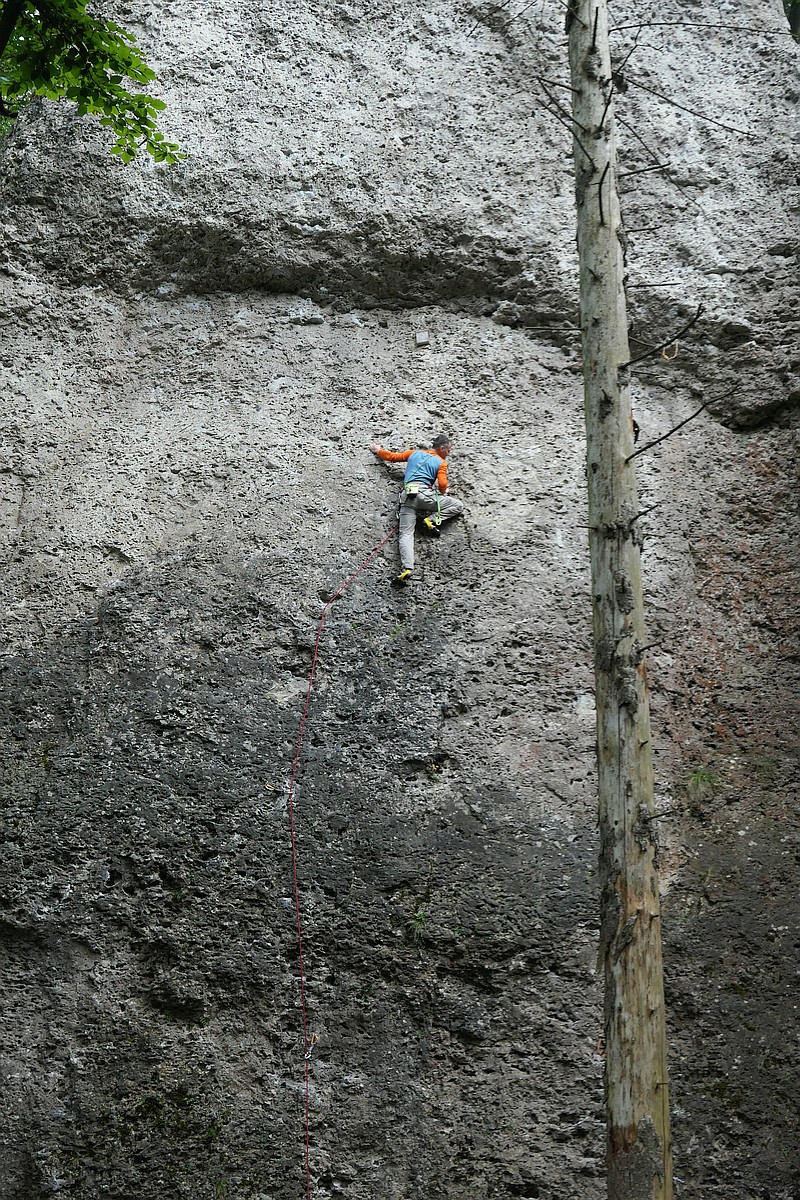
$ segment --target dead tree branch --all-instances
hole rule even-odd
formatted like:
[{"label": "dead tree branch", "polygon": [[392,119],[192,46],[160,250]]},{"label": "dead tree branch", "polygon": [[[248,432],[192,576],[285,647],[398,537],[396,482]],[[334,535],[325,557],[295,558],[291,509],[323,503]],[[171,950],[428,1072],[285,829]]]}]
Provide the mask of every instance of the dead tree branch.
[{"label": "dead tree branch", "polygon": [[647,173],[651,173],[655,171],[664,170],[671,165],[668,163],[657,163],[650,166],[629,171],[623,171],[618,174],[618,179],[627,178]]},{"label": "dead tree branch", "polygon": [[697,410],[684,420],[660,437],[646,444],[635,451],[625,459],[626,464],[639,455],[666,440],[700,414],[703,410],[707,408],[710,402],[706,402],[697,409]]},{"label": "dead tree branch", "polygon": [[719,23],[699,23],[680,21],[645,21],[611,27],[608,33],[614,33],[625,30],[634,29],[640,30],[644,28],[659,27],[676,27],[713,29],[719,32],[745,32],[771,36],[784,36],[782,31],[727,25],[723,25]]},{"label": "dead tree branch", "polygon": [[602,198],[602,188],[610,167],[610,163],[607,162],[603,170],[598,186],[599,217],[601,226],[605,225]]},{"label": "dead tree branch", "polygon": [[646,444],[631,454],[625,461],[627,463],[638,455],[667,439],[691,421],[705,409],[712,405],[725,400],[735,393],[739,389],[735,388],[731,388],[726,392],[703,403],[703,405],[688,417],[659,438]]},{"label": "dead tree branch", "polygon": [[[626,121],[617,114],[617,119],[619,123],[626,128],[643,147],[654,161],[659,161],[655,153],[638,133],[632,124]],[[679,189],[686,199],[702,212],[702,207],[694,197],[689,194],[685,186],[671,176],[668,168],[663,168],[665,177]],[[636,230],[629,229],[627,233],[632,233]]]},{"label": "dead tree branch", "polygon": [[704,306],[700,304],[696,313],[690,321],[675,334],[671,336],[664,342],[629,360],[628,362],[621,364],[620,370],[630,367],[670,347],[690,329],[694,326],[701,316],[704,310]]},{"label": "dead tree branch", "polygon": [[638,80],[626,75],[626,82],[655,96],[675,108],[699,118],[703,121],[721,128],[729,132],[733,132],[742,136],[755,139],[756,134],[726,124],[710,117],[706,114],[683,105]]},{"label": "dead tree branch", "polygon": [[[585,132],[572,115],[566,112],[557,101],[548,91],[542,82],[541,78],[536,79],[548,102],[543,105],[546,111],[571,133],[576,143],[584,153],[593,170],[597,170],[595,162],[583,143],[575,132],[575,125]],[[555,112],[549,105],[553,106],[556,110]]]},{"label": "dead tree branch", "polygon": [[[493,16],[511,3],[511,0],[502,0],[501,4],[496,4],[490,15]],[[474,24],[466,34],[466,38],[470,38],[477,31],[481,24],[480,20],[476,20]]]}]

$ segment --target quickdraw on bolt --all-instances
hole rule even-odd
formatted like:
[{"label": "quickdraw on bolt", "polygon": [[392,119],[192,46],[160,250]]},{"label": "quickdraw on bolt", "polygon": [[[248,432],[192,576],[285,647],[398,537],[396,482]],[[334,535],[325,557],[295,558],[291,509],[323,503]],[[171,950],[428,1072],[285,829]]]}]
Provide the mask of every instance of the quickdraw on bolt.
[{"label": "quickdraw on bolt", "polygon": [[[665,347],[662,351],[662,359],[665,361],[671,361],[677,357],[679,352],[679,343],[676,341],[669,346]],[[670,349],[674,349],[672,353],[669,353]]]},{"label": "quickdraw on bolt", "polygon": [[310,1038],[308,1046],[304,1056],[306,1061],[310,1061],[311,1060],[314,1048],[320,1039],[318,1037],[314,1032]]}]

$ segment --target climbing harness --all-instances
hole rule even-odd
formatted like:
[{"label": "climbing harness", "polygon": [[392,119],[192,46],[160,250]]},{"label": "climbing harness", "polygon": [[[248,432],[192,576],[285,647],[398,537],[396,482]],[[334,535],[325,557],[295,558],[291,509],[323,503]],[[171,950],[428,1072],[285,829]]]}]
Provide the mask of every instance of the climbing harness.
[{"label": "climbing harness", "polygon": [[[406,496],[418,496],[422,489],[433,491],[428,485],[422,482],[415,481],[403,485],[403,489]],[[436,526],[442,525],[441,508],[441,497],[439,491],[434,493],[436,504],[436,514],[434,522]]]},{"label": "climbing harness", "polygon": [[299,978],[305,1077],[304,1101],[305,1119],[305,1160],[307,1200],[311,1200],[310,1135],[310,1066],[313,1050],[319,1039],[316,1034],[308,1035],[304,960],[303,949],[294,810],[294,797],[296,780],[325,617],[330,607],[372,560],[397,531],[400,526],[396,526],[379,542],[360,566],[327,601],[320,614],[315,643],[289,788],[288,801],[294,896],[298,952]]}]

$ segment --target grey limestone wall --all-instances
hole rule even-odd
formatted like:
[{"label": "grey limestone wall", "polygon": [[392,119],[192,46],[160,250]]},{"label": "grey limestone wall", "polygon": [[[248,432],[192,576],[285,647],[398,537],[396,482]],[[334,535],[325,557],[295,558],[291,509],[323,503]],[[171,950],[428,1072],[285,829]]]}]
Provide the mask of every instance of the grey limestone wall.
[{"label": "grey limestone wall", "polygon": [[[11,1200],[62,1194],[85,1200],[287,1200],[304,1194],[303,1055],[287,793],[321,607],[393,526],[396,486],[366,450],[372,440],[400,449],[446,430],[455,440],[450,474],[467,514],[421,551],[414,588],[392,592],[393,542],[355,579],[326,619],[298,780],[296,815],[309,1029],[319,1036],[311,1067],[310,1158],[314,1196],[379,1200],[597,1200],[604,1194],[590,620],[570,143],[552,97],[567,98],[562,6],[547,1],[513,15],[492,5],[211,5],[118,6],[159,70],[170,130],[190,152],[180,168],[120,167],[108,158],[101,133],[64,106],[31,108],[2,147],[0,535],[4,557],[0,689],[4,766],[0,932],[5,1150],[0,1189]],[[640,459],[661,862],[678,1195],[690,1200],[788,1200],[800,1193],[797,1087],[797,529],[792,487],[797,441],[797,54],[778,3],[738,5],[735,20],[760,34],[707,29],[732,15],[712,2],[661,8],[650,19],[696,24],[631,27],[642,11],[615,5],[615,53],[629,86],[619,97],[634,350],[659,343],[705,308],[669,363],[657,355],[635,372],[634,401],[643,444],[709,403],[693,423]]]}]

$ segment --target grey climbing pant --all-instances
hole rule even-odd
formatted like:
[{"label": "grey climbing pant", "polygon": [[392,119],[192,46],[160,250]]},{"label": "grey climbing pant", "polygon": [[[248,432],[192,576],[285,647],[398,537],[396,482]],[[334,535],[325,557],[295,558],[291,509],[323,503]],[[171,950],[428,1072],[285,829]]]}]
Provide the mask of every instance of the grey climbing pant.
[{"label": "grey climbing pant", "polygon": [[432,489],[421,486],[415,494],[403,493],[399,513],[399,546],[402,569],[414,569],[414,532],[418,515],[426,516],[431,515],[434,522],[439,516],[442,522],[462,514],[464,509],[463,502],[447,494],[437,495]]}]

